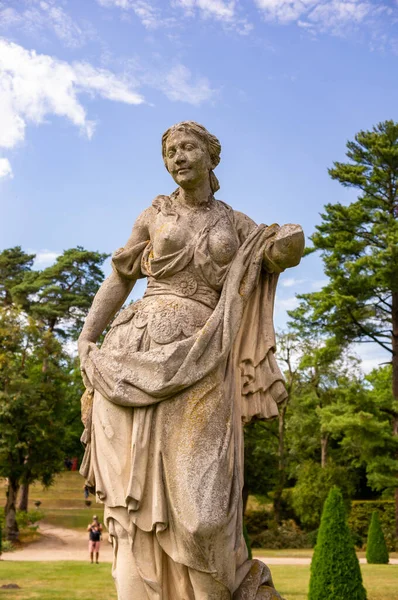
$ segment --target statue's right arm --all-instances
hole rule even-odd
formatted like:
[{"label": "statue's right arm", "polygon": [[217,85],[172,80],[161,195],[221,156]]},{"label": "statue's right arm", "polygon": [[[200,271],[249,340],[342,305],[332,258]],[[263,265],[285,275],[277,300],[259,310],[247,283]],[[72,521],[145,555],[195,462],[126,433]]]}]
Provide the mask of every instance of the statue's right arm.
[{"label": "statue's right arm", "polygon": [[[96,295],[86,319],[85,323],[78,341],[78,348],[82,367],[91,348],[96,342],[104,330],[111,321],[116,313],[121,308],[134,287],[136,280],[123,278],[118,272],[112,271],[111,275],[103,282]],[[133,228],[132,233],[124,248],[131,247],[150,238],[149,229],[149,214],[151,209],[147,209],[138,218]]]}]

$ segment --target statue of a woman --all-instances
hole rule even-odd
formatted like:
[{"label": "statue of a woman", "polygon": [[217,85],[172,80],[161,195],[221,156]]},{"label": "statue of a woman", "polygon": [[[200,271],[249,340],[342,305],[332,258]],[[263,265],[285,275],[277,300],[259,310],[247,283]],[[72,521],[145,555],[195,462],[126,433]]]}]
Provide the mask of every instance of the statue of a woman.
[{"label": "statue of a woman", "polygon": [[[278,598],[268,569],[262,562],[249,560],[242,532],[243,442],[242,423],[255,418],[272,418],[278,415],[277,404],[286,398],[282,377],[274,357],[273,305],[278,273],[300,262],[305,241],[300,226],[257,225],[249,218],[213,196],[220,186],[212,170],[219,164],[221,147],[219,141],[198,123],[182,121],[163,134],[162,149],[165,166],[179,187],[171,196],[158,196],[138,218],[128,242],[113,255],[113,271],[98,291],[79,340],[82,371],[86,386],[84,413],[86,452],[81,471],[105,507],[105,521],[113,541],[114,555],[113,571],[119,600],[254,600]],[[128,306],[113,319],[126,300],[138,278],[147,277],[147,288],[142,299]],[[95,345],[107,324],[112,323],[100,349]]]}]

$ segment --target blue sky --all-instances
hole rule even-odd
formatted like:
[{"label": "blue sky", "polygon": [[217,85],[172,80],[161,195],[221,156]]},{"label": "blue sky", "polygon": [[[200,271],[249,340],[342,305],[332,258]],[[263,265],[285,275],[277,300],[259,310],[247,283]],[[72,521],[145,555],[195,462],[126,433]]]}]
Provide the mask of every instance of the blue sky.
[{"label": "blue sky", "polygon": [[[398,3],[394,0],[113,0],[0,0],[0,181],[1,207],[0,234],[1,248],[18,245],[38,253],[37,269],[48,265],[61,250],[78,245],[110,253],[124,243],[138,214],[159,194],[172,192],[174,184],[163,165],[160,149],[160,136],[171,124],[188,118],[204,124],[222,143],[222,161],[216,171],[222,187],[217,196],[260,222],[299,222],[309,237],[326,202],[349,202],[354,195],[329,179],[327,169],[336,160],[344,160],[346,143],[359,129],[367,129],[383,119],[397,119],[398,103]],[[321,261],[312,255],[298,268],[281,276],[276,315],[277,326],[284,327],[287,309],[294,306],[295,294],[318,289],[324,280]],[[381,362],[379,353],[366,344],[365,367]]]}]

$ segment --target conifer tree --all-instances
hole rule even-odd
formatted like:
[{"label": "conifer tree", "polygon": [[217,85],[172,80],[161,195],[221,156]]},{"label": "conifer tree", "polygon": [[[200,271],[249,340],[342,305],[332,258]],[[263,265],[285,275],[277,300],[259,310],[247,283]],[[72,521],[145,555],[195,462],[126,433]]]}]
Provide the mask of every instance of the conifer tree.
[{"label": "conifer tree", "polygon": [[374,510],[369,528],[366,552],[366,557],[368,564],[388,564],[389,560],[389,556],[384,536],[379,519],[378,512]]},{"label": "conifer tree", "polygon": [[325,503],[311,566],[311,574],[308,600],[366,600],[366,592],[363,586],[359,563],[346,519],[346,514],[342,495],[338,487],[333,487]]},{"label": "conifer tree", "polygon": [[[329,283],[320,291],[300,296],[301,304],[292,314],[300,328],[309,332],[320,331],[326,336],[333,335],[339,343],[375,343],[391,355],[391,394],[389,405],[384,407],[384,412],[389,416],[392,435],[398,438],[398,123],[390,120],[380,123],[369,131],[359,131],[354,140],[347,143],[347,162],[335,162],[333,168],[329,169],[330,176],[345,187],[352,188],[358,192],[358,199],[347,206],[339,203],[326,205],[321,224],[316,227],[316,232],[312,235],[313,249],[320,251]],[[384,464],[383,482],[374,480],[372,487],[379,490],[389,488],[395,489],[397,534],[398,530],[398,453],[394,449]]]}]

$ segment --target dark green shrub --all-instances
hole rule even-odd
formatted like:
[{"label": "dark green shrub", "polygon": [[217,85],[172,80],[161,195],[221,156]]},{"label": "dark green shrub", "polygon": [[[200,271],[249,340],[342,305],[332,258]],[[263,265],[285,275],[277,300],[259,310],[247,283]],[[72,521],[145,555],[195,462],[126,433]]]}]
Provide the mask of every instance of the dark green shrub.
[{"label": "dark green shrub", "polygon": [[18,511],[16,519],[17,519],[18,527],[20,531],[27,530],[37,530],[38,526],[38,522],[44,518],[45,514],[43,511],[37,509],[26,512],[27,511]]},{"label": "dark green shrub", "polygon": [[248,533],[251,537],[263,532],[263,531],[272,527],[274,523],[272,513],[263,509],[262,511],[251,511],[246,513],[244,518]]},{"label": "dark green shrub", "polygon": [[248,557],[251,561],[252,557],[252,553],[250,540],[245,522],[243,522],[243,534],[248,552]]},{"label": "dark green shrub", "polygon": [[386,500],[377,500],[375,501],[353,501],[348,520],[349,527],[353,533],[358,535],[364,540],[366,540],[373,512],[376,510],[378,512],[380,523],[382,528],[388,551],[392,552],[398,549],[398,541],[395,535],[395,505],[394,501]]},{"label": "dark green shrub", "polygon": [[361,572],[349,529],[346,520],[346,513],[342,494],[338,488],[334,487],[330,491],[324,506],[316,545],[311,566],[311,575],[308,600],[366,600],[366,592],[363,586]]},{"label": "dark green shrub", "polygon": [[312,547],[308,534],[302,531],[298,525],[292,520],[285,521],[279,526],[275,524],[272,528],[263,531],[250,537],[251,541],[251,547],[256,548],[281,549],[287,549],[310,548]]},{"label": "dark green shrub", "polygon": [[389,556],[385,540],[378,516],[378,511],[373,511],[368,537],[366,551],[366,559],[369,564],[388,564],[389,560]]},{"label": "dark green shrub", "polygon": [[354,487],[352,481],[352,477],[347,476],[347,468],[336,465],[330,464],[323,468],[319,464],[309,461],[302,464],[299,470],[297,483],[292,492],[292,506],[303,527],[309,530],[316,529],[319,525],[323,506],[329,492],[334,485],[342,485],[342,492],[346,502],[349,506],[349,498],[354,494]]}]

